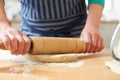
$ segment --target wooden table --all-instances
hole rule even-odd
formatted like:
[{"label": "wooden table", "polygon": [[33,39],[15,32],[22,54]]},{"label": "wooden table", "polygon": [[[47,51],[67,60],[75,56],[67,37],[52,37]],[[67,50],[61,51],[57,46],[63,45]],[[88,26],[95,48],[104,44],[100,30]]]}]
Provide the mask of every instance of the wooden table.
[{"label": "wooden table", "polygon": [[81,58],[79,59],[84,61],[84,65],[81,66],[76,68],[70,68],[62,67],[58,66],[54,67],[44,65],[38,66],[40,65],[33,65],[28,67],[32,70],[30,74],[26,75],[22,73],[19,73],[13,74],[10,72],[10,68],[15,67],[19,68],[21,71],[25,69],[27,67],[23,65],[18,65],[17,63],[6,61],[0,61],[0,80],[120,80],[120,74],[115,73],[110,70],[110,69],[105,66],[105,62],[107,61],[111,61],[112,59],[111,55],[110,54],[109,49],[106,49],[101,52],[93,55],[81,57]]}]

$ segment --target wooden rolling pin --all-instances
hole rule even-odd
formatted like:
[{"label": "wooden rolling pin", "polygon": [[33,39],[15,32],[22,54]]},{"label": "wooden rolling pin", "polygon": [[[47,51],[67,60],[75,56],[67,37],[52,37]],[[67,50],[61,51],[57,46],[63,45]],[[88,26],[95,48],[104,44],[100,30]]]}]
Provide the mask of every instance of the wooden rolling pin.
[{"label": "wooden rolling pin", "polygon": [[[30,37],[31,39],[31,47],[28,53],[31,54],[35,55],[44,54],[59,54],[66,53],[64,54],[69,53],[80,53],[85,51],[86,45],[84,41],[79,38],[67,38],[53,37]],[[6,49],[2,42],[0,42],[0,49],[2,49],[6,50]]]}]

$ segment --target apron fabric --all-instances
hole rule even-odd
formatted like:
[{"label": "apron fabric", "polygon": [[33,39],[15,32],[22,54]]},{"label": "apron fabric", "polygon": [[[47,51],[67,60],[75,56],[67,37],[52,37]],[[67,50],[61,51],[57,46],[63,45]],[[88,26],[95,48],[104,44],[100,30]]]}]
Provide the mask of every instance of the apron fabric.
[{"label": "apron fabric", "polygon": [[21,3],[22,8],[21,11],[22,17],[22,21],[21,25],[20,30],[28,36],[42,36],[59,37],[79,37],[81,32],[83,29],[86,21],[87,15],[86,9],[85,0],[19,0]]}]

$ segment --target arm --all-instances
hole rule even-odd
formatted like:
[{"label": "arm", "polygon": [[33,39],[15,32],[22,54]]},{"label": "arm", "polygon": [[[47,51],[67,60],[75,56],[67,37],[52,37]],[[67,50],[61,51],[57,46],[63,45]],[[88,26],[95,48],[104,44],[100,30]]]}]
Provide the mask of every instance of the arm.
[{"label": "arm", "polygon": [[5,14],[4,5],[4,4],[3,0],[0,0],[0,24],[4,24],[3,23],[7,25],[9,25],[9,22]]},{"label": "arm", "polygon": [[103,6],[99,4],[95,4],[97,3],[93,4],[90,4],[89,6],[88,15],[85,27],[82,32],[81,34],[81,38],[83,38],[86,42],[86,52],[90,52],[91,53],[92,52],[93,53],[101,51],[104,47],[103,39],[102,38],[99,31],[100,23],[101,16],[102,14]]},{"label": "arm", "polygon": [[30,45],[30,41],[23,33],[16,29],[12,28],[9,24],[9,22],[6,16],[4,8],[4,4],[3,0],[0,0],[0,39],[3,43],[7,49],[11,50],[12,55],[13,54],[17,54],[15,55],[19,54],[23,54],[27,53],[28,49],[29,51]]}]

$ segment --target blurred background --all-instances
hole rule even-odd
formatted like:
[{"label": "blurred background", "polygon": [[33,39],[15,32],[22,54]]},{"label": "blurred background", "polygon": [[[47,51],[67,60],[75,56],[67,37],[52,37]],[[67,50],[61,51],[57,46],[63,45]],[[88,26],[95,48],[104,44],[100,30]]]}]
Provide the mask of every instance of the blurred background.
[{"label": "blurred background", "polygon": [[[104,40],[105,46],[105,48],[109,48],[111,39],[112,36],[114,31],[118,24],[120,20],[120,9],[119,11],[120,3],[119,5],[120,1],[120,0],[105,0],[105,5],[101,19],[100,31]],[[5,8],[7,16],[12,26],[13,27],[18,29],[20,25],[21,16],[20,12],[21,6],[20,2],[17,1],[19,0],[5,0]],[[86,0],[86,5],[88,1]]]}]

